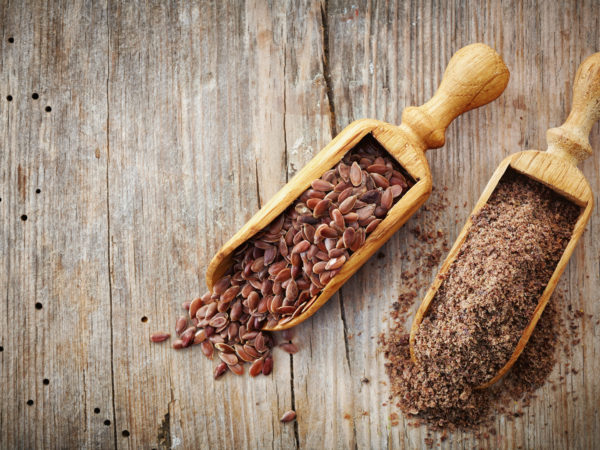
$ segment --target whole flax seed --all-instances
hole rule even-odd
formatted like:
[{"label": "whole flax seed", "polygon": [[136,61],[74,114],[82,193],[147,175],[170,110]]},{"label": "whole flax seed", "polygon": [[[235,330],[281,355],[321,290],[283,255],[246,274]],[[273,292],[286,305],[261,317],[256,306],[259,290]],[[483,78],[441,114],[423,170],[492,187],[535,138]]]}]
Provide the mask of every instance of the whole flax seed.
[{"label": "whole flax seed", "polygon": [[[371,135],[367,135],[334,167],[312,182],[309,188],[272,222],[235,250],[232,256],[232,265],[224,276],[214,284],[213,289],[187,305],[193,326],[189,328],[185,316],[177,321],[176,330],[181,339],[177,341],[177,350],[199,343],[204,354],[211,359],[216,348],[219,357],[234,374],[243,374],[243,363],[253,363],[250,370],[251,376],[270,374],[274,363],[270,352],[275,344],[274,334],[260,331],[265,327],[286,323],[306,311],[315,301],[327,284],[362,245],[394,205],[415,182]],[[288,342],[280,345],[281,349],[291,354],[298,352],[296,344]],[[221,364],[214,377],[220,376],[226,371]]]},{"label": "whole flax seed", "polygon": [[281,422],[285,423],[293,421],[295,418],[296,420],[296,412],[293,410],[289,410],[283,414],[280,420]]}]

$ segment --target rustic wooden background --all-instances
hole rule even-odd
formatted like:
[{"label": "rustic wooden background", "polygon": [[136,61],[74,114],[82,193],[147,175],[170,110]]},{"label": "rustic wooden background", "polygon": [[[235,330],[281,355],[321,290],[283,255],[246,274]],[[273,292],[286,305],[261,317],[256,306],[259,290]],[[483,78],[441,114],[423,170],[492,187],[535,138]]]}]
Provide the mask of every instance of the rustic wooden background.
[{"label": "rustic wooden background", "polygon": [[[388,326],[382,320],[402,285],[401,271],[418,268],[418,262],[402,261],[401,252],[415,240],[409,229],[432,215],[410,221],[318,314],[298,328],[296,341],[302,349],[297,355],[276,354],[274,375],[257,379],[229,376],[214,382],[210,363],[197,348],[175,353],[168,344],[150,345],[148,335],[153,331],[172,328],[181,303],[205,290],[204,273],[212,254],[281,186],[350,121],[367,116],[398,124],[403,107],[422,103],[431,96],[453,51],[478,40],[498,49],[512,72],[509,85],[500,100],[460,118],[449,128],[446,147],[428,154],[436,187],[449,186],[449,206],[438,221],[452,242],[496,165],[508,154],[524,148],[545,148],[545,129],[562,123],[569,109],[574,72],[584,57],[600,49],[600,4],[596,1],[537,2],[533,1],[255,1],[0,1],[0,448],[416,448],[424,445],[425,429],[410,427],[404,419],[393,428],[388,418],[395,408],[381,405],[387,398],[383,356],[377,352],[377,336]],[[498,435],[478,441],[472,434],[454,433],[442,446],[446,448],[490,447],[589,448],[600,445],[600,336],[596,322],[600,315],[599,205],[561,281],[571,305],[594,316],[583,320],[582,343],[574,349],[571,362],[578,372],[566,374],[564,357],[552,377],[567,376],[554,390],[547,384],[524,416],[512,421],[497,418]],[[597,125],[590,140],[597,153],[582,166],[595,194],[600,195],[600,133]],[[279,416],[292,407],[298,411],[297,424],[280,425]]]}]

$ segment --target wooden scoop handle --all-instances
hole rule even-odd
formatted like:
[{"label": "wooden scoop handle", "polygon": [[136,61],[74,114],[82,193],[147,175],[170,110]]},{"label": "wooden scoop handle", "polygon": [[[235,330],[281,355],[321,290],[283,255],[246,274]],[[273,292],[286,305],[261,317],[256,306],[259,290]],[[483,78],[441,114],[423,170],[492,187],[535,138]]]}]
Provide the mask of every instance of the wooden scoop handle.
[{"label": "wooden scoop handle", "polygon": [[455,53],[449,62],[440,85],[434,96],[426,103],[419,107],[408,107],[403,111],[401,127],[416,139],[423,149],[442,147],[445,142],[445,131],[448,126],[456,117],[465,112],[486,104],[494,100],[504,91],[509,79],[509,71],[499,54],[485,44],[475,43],[462,48]]},{"label": "wooden scoop handle", "polygon": [[572,109],[565,123],[557,128],[548,129],[547,134],[548,152],[562,157],[575,165],[582,161],[591,155],[592,151],[589,141],[589,134],[594,123],[600,119],[600,53],[595,53],[587,58],[578,68],[574,83]]}]

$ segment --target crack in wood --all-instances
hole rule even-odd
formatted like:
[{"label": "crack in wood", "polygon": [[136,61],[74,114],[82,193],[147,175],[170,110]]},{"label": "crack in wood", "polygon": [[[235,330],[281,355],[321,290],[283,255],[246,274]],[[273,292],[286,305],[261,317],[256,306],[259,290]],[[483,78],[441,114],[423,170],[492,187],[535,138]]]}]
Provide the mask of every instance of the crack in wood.
[{"label": "crack in wood", "polygon": [[83,403],[84,425],[84,433],[88,433],[88,427],[87,406],[87,390],[86,373],[85,368],[83,371],[82,369],[83,385]]},{"label": "crack in wood", "polygon": [[283,57],[283,106],[282,123],[283,129],[284,151],[284,161],[286,184],[289,180],[288,155],[287,132],[286,127],[286,123],[287,91],[286,75],[287,61],[287,47],[284,42]]},{"label": "crack in wood", "polygon": [[324,0],[321,4],[321,36],[323,56],[322,57],[323,75],[325,80],[326,92],[328,98],[331,135],[332,138],[337,135],[337,128],[335,112],[334,97],[330,70],[329,65],[329,35],[328,12],[328,1]]},{"label": "crack in wood", "polygon": [[256,186],[256,192],[258,207],[258,209],[261,209],[262,205],[261,203],[260,188],[259,176],[258,165],[258,161],[259,160],[255,159],[255,166]]},{"label": "crack in wood", "polygon": [[[289,180],[288,153],[286,121],[287,93],[286,73],[287,63],[287,48],[284,43],[283,54],[283,106],[282,121],[284,145],[284,161],[286,184]],[[294,372],[293,355],[290,354],[290,375],[291,403],[291,407],[295,412],[295,401],[294,378]],[[298,425],[297,421],[294,421],[294,435],[296,447],[300,449]]]},{"label": "crack in wood", "polygon": [[[164,417],[161,423],[157,437],[159,447],[161,448],[172,449],[172,442],[170,424],[170,413],[171,412],[167,412]],[[170,405],[168,410],[170,411]]]},{"label": "crack in wood", "polygon": [[338,291],[339,299],[341,319],[343,326],[344,341],[345,353],[346,360],[350,374],[352,374],[352,366],[350,362],[349,353],[349,345],[347,325],[342,290]]},{"label": "crack in wood", "polygon": [[[296,411],[295,399],[294,376],[294,371],[293,356],[294,355],[290,354],[290,370],[291,378],[290,382],[291,390],[291,409]],[[295,419],[294,424],[294,439],[295,437],[296,448],[300,448],[298,425],[298,423]]]},{"label": "crack in wood", "polygon": [[[106,105],[107,109],[106,126],[106,196],[107,218],[107,259],[109,298],[110,328],[111,381],[112,395],[113,428],[114,436],[114,446],[115,450],[118,448],[117,441],[117,419],[116,414],[115,391],[114,356],[114,341],[113,318],[113,300],[112,291],[110,237],[111,239],[110,224],[110,200],[109,177],[110,145],[110,73],[111,55],[110,28],[110,14],[107,13],[107,18],[106,22],[107,28],[107,66],[106,89]],[[110,7],[107,0],[107,12]]]}]

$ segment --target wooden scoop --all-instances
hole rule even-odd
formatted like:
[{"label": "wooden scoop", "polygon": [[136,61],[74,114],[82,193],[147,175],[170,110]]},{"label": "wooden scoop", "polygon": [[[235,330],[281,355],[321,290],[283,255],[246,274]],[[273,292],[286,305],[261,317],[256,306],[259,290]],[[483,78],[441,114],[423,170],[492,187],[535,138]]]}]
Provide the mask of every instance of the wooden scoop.
[{"label": "wooden scoop", "polygon": [[339,273],[330,280],[310,308],[287,323],[277,325],[269,330],[282,330],[299,324],[316,312],[408,219],[429,197],[432,187],[431,173],[423,151],[429,148],[438,148],[444,144],[446,127],[460,114],[488,103],[497,98],[508,84],[509,72],[499,55],[491,48],[483,44],[472,44],[461,49],[451,58],[439,88],[433,97],[425,104],[419,107],[408,107],[403,112],[401,125],[397,126],[371,119],[358,120],[348,126],[324,148],[253,216],[216,254],[209,265],[206,276],[209,289],[224,275],[231,265],[232,254],[237,248],[273,221],[317,179],[334,166],[369,132],[407,172],[417,183],[393,206],[384,219],[369,236],[362,247],[357,250],[342,267]]},{"label": "wooden scoop", "polygon": [[[546,152],[530,150],[517,153],[504,159],[494,173],[471,213],[471,217],[484,206],[508,167],[547,186],[582,208],[581,212],[573,230],[572,236],[538,303],[530,322],[525,329],[510,359],[491,380],[477,388],[481,389],[489,387],[503,377],[516,361],[527,343],[588,221],[593,208],[593,196],[588,182],[576,165],[592,154],[588,138],[592,126],[600,117],[600,52],[589,57],[580,65],[575,78],[572,110],[563,126],[547,130],[548,148]],[[466,238],[472,223],[469,217],[466,223],[443,264],[438,275],[426,295],[417,312],[412,325],[410,337],[410,350],[412,359],[416,362],[414,343],[417,331],[436,293]]]}]

